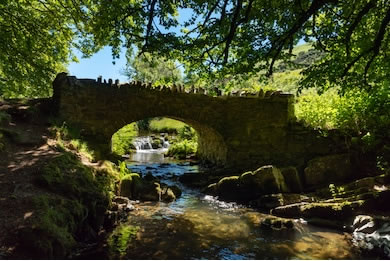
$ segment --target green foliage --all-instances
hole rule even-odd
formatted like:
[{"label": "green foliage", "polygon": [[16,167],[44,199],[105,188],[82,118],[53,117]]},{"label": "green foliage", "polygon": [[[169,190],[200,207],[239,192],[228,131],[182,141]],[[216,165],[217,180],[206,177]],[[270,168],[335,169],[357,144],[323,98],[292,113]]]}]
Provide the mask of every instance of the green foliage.
[{"label": "green foliage", "polygon": [[0,33],[1,37],[0,46],[0,96],[7,97],[47,97],[51,95],[51,83],[57,73],[66,70],[65,66],[71,60],[75,60],[71,50],[74,45],[73,42],[77,33],[77,28],[81,28],[81,20],[83,4],[70,1],[60,1],[54,0],[44,1],[14,1],[6,0],[0,2]]},{"label": "green foliage", "polygon": [[178,130],[177,140],[170,145],[166,154],[168,156],[180,159],[184,159],[188,156],[196,154],[198,143],[198,138],[195,130],[186,124],[185,126]]},{"label": "green foliage", "polygon": [[170,146],[166,154],[167,156],[174,157],[180,159],[185,159],[187,156],[195,154],[197,150],[197,142],[192,140],[182,140],[180,141],[175,143]]},{"label": "green foliage", "polygon": [[154,118],[150,121],[149,126],[149,130],[155,133],[177,133],[183,128],[188,125],[183,122],[168,118]]},{"label": "green foliage", "polygon": [[333,184],[329,184],[329,191],[331,195],[334,199],[341,195],[345,192],[345,188],[341,186],[336,186]]},{"label": "green foliage", "polygon": [[82,226],[88,214],[88,209],[76,200],[71,200],[59,197],[54,197],[51,195],[42,195],[34,197],[33,204],[36,211],[29,217],[31,220],[32,226],[23,229],[23,235],[22,244],[26,244],[27,249],[31,249],[32,252],[39,257],[48,259],[65,257],[75,245],[75,235]]},{"label": "green foliage", "polygon": [[107,204],[107,195],[101,189],[101,185],[96,181],[95,176],[92,170],[81,163],[79,159],[74,154],[67,152],[53,158],[43,167],[38,177],[38,182],[45,187],[57,193],[60,193],[70,198],[77,199],[82,198],[87,205],[93,202],[98,202],[101,204]]},{"label": "green foliage", "polygon": [[120,259],[124,257],[128,248],[129,248],[132,241],[136,236],[137,232],[139,231],[139,227],[137,226],[133,226],[125,224],[121,224],[121,225],[115,228],[115,229],[109,237],[107,243],[108,241],[108,243],[110,258],[116,259]]},{"label": "green foliage", "polygon": [[340,98],[336,90],[332,89],[320,95],[313,89],[310,89],[302,94],[298,99],[297,103],[295,107],[295,113],[298,119],[298,120],[302,120],[314,128],[319,129],[334,129],[338,125],[336,117],[338,112],[338,107],[340,103]]},{"label": "green foliage", "polygon": [[297,118],[304,121],[312,127],[322,129],[331,129],[338,128],[352,135],[357,135],[362,136],[371,131],[371,135],[376,135],[384,139],[389,133],[388,128],[390,125],[390,104],[389,100],[390,96],[389,86],[385,84],[374,93],[369,93],[365,91],[359,91],[355,90],[346,92],[343,96],[340,96],[335,89],[330,89],[321,95],[312,90],[306,91],[299,97],[296,106],[295,105]]},{"label": "green foliage", "polygon": [[124,155],[130,153],[133,149],[134,151],[134,146],[132,143],[134,139],[138,134],[138,127],[136,123],[132,123],[125,126],[116,132],[112,137],[112,152],[118,155]]},{"label": "green foliage", "polygon": [[82,134],[79,128],[69,125],[65,122],[56,122],[56,119],[52,124],[51,130],[57,141],[57,145],[74,150],[82,154],[90,161],[96,161],[102,159],[106,154],[106,157],[109,153],[106,148],[106,144],[100,144],[94,140],[90,137],[86,138]]},{"label": "green foliage", "polygon": [[125,71],[125,75],[130,79],[145,82],[149,82],[153,84],[153,86],[157,86],[177,84],[181,82],[182,78],[180,70],[178,70],[176,65],[174,61],[163,58],[157,57],[148,53],[144,53],[140,55],[133,55],[128,51],[127,56],[128,62]]}]

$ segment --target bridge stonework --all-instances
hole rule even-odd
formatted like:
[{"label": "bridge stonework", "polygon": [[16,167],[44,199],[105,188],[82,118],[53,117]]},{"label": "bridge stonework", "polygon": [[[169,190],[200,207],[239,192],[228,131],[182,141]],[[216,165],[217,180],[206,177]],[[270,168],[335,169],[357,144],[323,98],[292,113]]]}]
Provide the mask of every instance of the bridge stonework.
[{"label": "bridge stonework", "polygon": [[288,163],[299,164],[305,153],[305,142],[294,138],[294,133],[291,132],[291,123],[295,121],[294,110],[294,96],[290,94],[280,94],[267,97],[237,97],[225,96],[213,97],[202,94],[179,92],[174,88],[155,89],[137,83],[117,85],[103,83],[88,79],[78,79],[62,73],[58,75],[53,84],[54,92],[53,99],[57,107],[60,117],[72,124],[76,124],[84,129],[90,134],[109,144],[114,133],[127,124],[150,117],[168,117],[182,121],[193,127],[198,132],[198,154],[199,158],[217,165],[239,169],[245,169],[266,164],[275,164],[284,165]]}]

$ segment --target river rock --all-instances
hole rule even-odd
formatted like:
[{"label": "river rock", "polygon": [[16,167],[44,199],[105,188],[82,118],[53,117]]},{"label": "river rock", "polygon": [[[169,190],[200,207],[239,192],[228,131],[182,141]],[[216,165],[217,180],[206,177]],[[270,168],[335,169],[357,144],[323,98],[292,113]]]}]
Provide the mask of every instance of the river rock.
[{"label": "river rock", "polygon": [[217,195],[218,195],[220,199],[227,200],[236,200],[240,198],[240,197],[239,176],[229,176],[231,177],[226,177],[221,179],[217,184]]},{"label": "river rock", "polygon": [[298,194],[286,193],[279,193],[275,194],[265,195],[256,200],[254,200],[250,201],[250,205],[254,207],[261,208],[271,209],[276,207],[288,205],[296,203],[305,202],[311,202],[314,200],[313,199],[303,195]]},{"label": "river rock", "polygon": [[128,174],[123,177],[120,182],[120,196],[131,198],[133,197],[133,188],[134,180],[138,178],[139,180],[140,178],[139,174],[133,173],[132,174]]},{"label": "river rock", "polygon": [[176,200],[176,197],[174,193],[171,188],[167,187],[163,187],[165,188],[162,188],[161,195],[161,200],[167,202],[171,202]]},{"label": "river rock", "polygon": [[380,255],[385,258],[390,258],[390,221],[389,217],[375,217],[359,215],[354,219],[353,226],[353,233],[352,233],[354,245],[360,248],[365,251],[374,252]]},{"label": "river rock", "polygon": [[353,202],[330,203],[323,202],[319,203],[316,202],[314,203],[303,202],[284,206],[277,207],[271,210],[271,215],[294,218],[292,217],[317,218],[327,219],[333,220],[346,221],[353,216],[356,210],[357,210],[362,206],[363,202],[361,201],[351,201]]},{"label": "river rock", "polygon": [[286,167],[288,168],[283,168],[281,169],[281,173],[290,192],[297,193],[299,193],[303,191],[302,183],[297,170],[295,167]]},{"label": "river rock", "polygon": [[208,195],[216,196],[217,194],[217,183],[213,183],[209,185],[205,188],[204,188],[202,192]]},{"label": "river rock", "polygon": [[269,166],[264,166],[252,172],[246,172],[240,176],[240,184],[243,190],[249,192],[249,198],[254,197],[261,195],[277,193],[282,192],[288,192],[288,189],[283,177],[279,169],[271,165],[267,165]]},{"label": "river rock", "polygon": [[307,185],[312,186],[328,185],[328,184],[337,182],[344,181],[350,177],[351,173],[351,162],[349,154],[338,154],[334,155],[319,157],[309,161],[307,166],[304,170],[305,180]]}]

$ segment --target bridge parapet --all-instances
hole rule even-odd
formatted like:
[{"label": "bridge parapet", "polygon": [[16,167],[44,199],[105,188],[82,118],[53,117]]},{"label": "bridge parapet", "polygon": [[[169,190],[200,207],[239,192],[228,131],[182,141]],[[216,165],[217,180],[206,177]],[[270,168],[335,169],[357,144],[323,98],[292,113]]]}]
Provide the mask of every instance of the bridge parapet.
[{"label": "bridge parapet", "polygon": [[151,117],[168,117],[180,120],[192,126],[197,130],[199,137],[199,145],[198,149],[199,157],[218,165],[235,166],[242,168],[249,165],[274,163],[282,159],[288,146],[288,124],[295,121],[294,112],[294,95],[277,92],[267,92],[261,91],[255,94],[242,93],[238,94],[220,95],[216,91],[214,96],[208,95],[205,90],[193,88],[186,89],[182,86],[168,86],[153,87],[149,84],[137,82],[122,84],[111,81],[105,83],[101,80],[81,79],[61,73],[57,76],[53,84],[54,92],[53,96],[60,116],[70,123],[79,125],[89,133],[108,142],[117,130],[129,123]]}]

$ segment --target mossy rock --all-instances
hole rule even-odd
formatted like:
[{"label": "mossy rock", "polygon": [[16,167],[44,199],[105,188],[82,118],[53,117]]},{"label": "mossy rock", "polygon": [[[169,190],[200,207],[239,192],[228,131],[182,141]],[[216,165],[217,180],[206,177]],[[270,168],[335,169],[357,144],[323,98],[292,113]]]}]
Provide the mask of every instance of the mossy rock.
[{"label": "mossy rock", "polygon": [[361,200],[362,201],[358,201],[348,202],[346,201],[338,203],[307,203],[307,202],[288,205],[275,208],[271,210],[271,214],[279,216],[293,218],[293,217],[316,218],[320,218],[333,220],[348,221],[360,209],[365,202]]},{"label": "mossy rock", "polygon": [[77,157],[70,153],[64,153],[51,159],[45,164],[39,172],[36,179],[39,185],[54,193],[61,195],[66,198],[72,200],[77,200],[88,209],[88,223],[94,230],[98,230],[104,222],[104,215],[109,206],[110,200],[109,193],[109,189],[112,188],[112,181],[107,172],[105,171],[94,172],[94,170],[83,165]]},{"label": "mossy rock", "polygon": [[282,168],[280,171],[290,192],[297,193],[299,193],[303,191],[303,188],[301,180],[298,172],[296,168],[294,167],[285,167],[287,168]]},{"label": "mossy rock", "polygon": [[318,187],[322,185],[326,185],[331,183],[335,183],[344,181],[351,177],[351,172],[352,168],[350,156],[349,154],[339,154],[333,155],[319,157],[309,161],[307,166],[304,170],[306,185],[316,187]]},{"label": "mossy rock", "polygon": [[135,173],[131,173],[133,174],[127,174],[121,179],[120,184],[120,195],[125,197],[132,198],[133,198],[134,190],[134,184],[133,180],[137,178],[140,178],[139,174]]},{"label": "mossy rock", "polygon": [[162,147],[162,141],[158,138],[154,138],[156,139],[153,139],[151,144],[153,149],[163,148]]},{"label": "mossy rock", "polygon": [[87,207],[83,205],[77,200],[71,200],[56,196],[50,195],[43,195],[34,198],[33,204],[36,210],[29,218],[29,226],[25,227],[18,231],[20,238],[20,243],[21,251],[27,250],[36,258],[50,259],[57,258],[61,259],[65,257],[69,254],[76,243],[75,238],[81,239],[88,235],[83,234],[84,230],[83,228],[87,225],[88,211]]},{"label": "mossy rock", "polygon": [[133,198],[148,201],[159,201],[161,198],[161,188],[159,183],[155,182],[150,182],[146,181],[141,178],[134,176],[133,179],[134,183],[133,187],[134,189],[133,194]]},{"label": "mossy rock", "polygon": [[176,200],[176,196],[172,189],[168,187],[164,187],[161,192],[161,200],[167,202],[171,202]]},{"label": "mossy rock", "polygon": [[239,180],[239,176],[229,176],[231,177],[226,177],[221,179],[217,184],[217,193],[220,198],[226,200],[235,200],[239,198],[240,194]]},{"label": "mossy rock", "polygon": [[257,171],[243,173],[240,177],[240,186],[242,187],[242,191],[246,194],[246,198],[249,200],[257,198],[261,195],[271,194],[276,193],[285,192],[289,192],[287,186],[281,173],[279,169],[273,166],[269,165],[270,166],[264,166],[256,170]]},{"label": "mossy rock", "polygon": [[208,195],[216,196],[217,194],[217,183],[212,183],[202,190],[202,192]]}]

